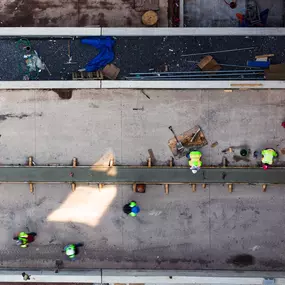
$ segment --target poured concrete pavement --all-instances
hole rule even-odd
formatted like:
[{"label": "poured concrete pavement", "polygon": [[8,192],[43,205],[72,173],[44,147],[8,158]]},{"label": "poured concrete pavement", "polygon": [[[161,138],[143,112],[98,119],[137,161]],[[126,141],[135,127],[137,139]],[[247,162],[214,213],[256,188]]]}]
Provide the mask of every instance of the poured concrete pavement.
[{"label": "poured concrete pavement", "polygon": [[[189,185],[171,186],[169,196],[165,195],[163,186],[148,186],[146,194],[133,193],[130,186],[106,186],[100,193],[96,185],[79,185],[73,194],[70,185],[63,184],[35,185],[35,194],[30,194],[28,185],[2,185],[0,187],[1,194],[0,211],[0,243],[1,265],[5,267],[37,267],[54,268],[56,259],[63,259],[61,248],[68,242],[84,242],[78,260],[72,263],[64,259],[64,266],[72,268],[137,268],[160,269],[210,269],[279,270],[284,269],[284,229],[284,186],[271,186],[266,193],[262,193],[258,185],[239,185],[234,187],[234,191],[231,195],[223,184],[211,185],[204,189],[199,186],[194,194]],[[222,150],[230,146],[248,146],[252,151],[266,147],[273,147],[279,152],[284,146],[284,130],[281,126],[284,114],[285,93],[281,91],[235,91],[231,93],[195,90],[191,91],[144,90],[150,100],[139,90],[74,90],[71,100],[62,100],[52,91],[0,91],[1,164],[24,164],[28,156],[32,156],[38,165],[49,163],[68,164],[76,156],[82,165],[106,164],[113,155],[117,164],[145,165],[149,149],[153,150],[158,165],[166,164],[171,155],[166,142],[173,136],[167,128],[171,124],[178,134],[198,124],[203,128],[209,145],[202,149],[204,165],[219,165],[224,154],[232,165],[257,165],[257,160],[250,156],[250,162],[234,162],[233,153],[223,154]],[[26,250],[17,248],[12,239],[13,234],[27,227],[38,234],[37,240]],[[120,209],[131,199],[136,199],[142,210],[136,219],[125,216]],[[252,255],[250,262],[242,260],[241,254]],[[186,159],[174,161],[179,165],[187,165]],[[209,147],[215,140],[219,143],[215,148]],[[284,159],[280,152],[280,164]],[[143,111],[132,110],[143,107]]]}]

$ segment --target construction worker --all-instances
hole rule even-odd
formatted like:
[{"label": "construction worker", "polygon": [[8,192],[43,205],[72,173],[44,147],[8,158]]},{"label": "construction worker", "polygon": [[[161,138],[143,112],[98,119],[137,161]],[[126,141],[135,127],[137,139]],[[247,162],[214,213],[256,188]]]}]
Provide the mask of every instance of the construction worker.
[{"label": "construction worker", "polygon": [[136,202],[135,201],[131,201],[131,202],[127,204],[123,207],[123,211],[124,213],[133,217],[136,217],[139,212],[140,212],[140,208],[138,207]]},{"label": "construction worker", "polygon": [[29,243],[33,242],[35,239],[35,237],[37,234],[33,232],[29,233],[24,232],[20,232],[17,236],[13,238],[13,239],[17,241],[16,244],[23,248],[24,248],[28,247]]},{"label": "construction worker", "polygon": [[262,157],[263,169],[265,170],[269,168],[270,167],[268,166],[273,164],[274,157],[275,159],[278,155],[277,152],[273,149],[268,149],[270,148],[262,150],[261,155],[262,153]]},{"label": "construction worker", "polygon": [[69,244],[64,247],[64,251],[63,251],[69,259],[74,260],[75,260],[75,258],[78,252],[76,244]]},{"label": "construction worker", "polygon": [[23,272],[22,275],[24,281],[26,281],[30,280],[30,276],[32,276],[27,274],[28,273]]},{"label": "construction worker", "polygon": [[185,156],[189,159],[189,163],[190,169],[191,169],[193,174],[197,173],[200,169],[202,165],[201,156],[202,158],[202,153],[199,151],[191,151],[190,153]]}]

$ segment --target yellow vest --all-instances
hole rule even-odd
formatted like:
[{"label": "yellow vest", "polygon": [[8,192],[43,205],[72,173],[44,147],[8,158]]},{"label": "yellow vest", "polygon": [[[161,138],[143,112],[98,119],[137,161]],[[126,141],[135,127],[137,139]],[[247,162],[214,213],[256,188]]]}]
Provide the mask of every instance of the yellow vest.
[{"label": "yellow vest", "polygon": [[190,151],[189,157],[190,155],[189,166],[192,167],[201,167],[202,165],[202,163],[200,159],[202,155],[201,152],[197,151],[192,151],[191,153]]},{"label": "yellow vest", "polygon": [[273,163],[274,156],[275,157],[277,157],[277,153],[272,149],[264,149],[263,151],[262,149],[262,154],[263,158],[262,159],[262,163],[265,164],[272,165]]}]

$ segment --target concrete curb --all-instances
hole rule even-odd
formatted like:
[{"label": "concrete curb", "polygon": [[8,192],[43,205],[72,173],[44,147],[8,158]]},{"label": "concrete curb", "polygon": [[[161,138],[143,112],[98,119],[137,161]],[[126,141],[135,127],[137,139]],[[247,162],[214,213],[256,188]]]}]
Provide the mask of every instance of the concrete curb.
[{"label": "concrete curb", "polygon": [[0,89],[22,90],[23,89],[219,89],[223,90],[228,89],[285,89],[285,81],[146,81],[108,80],[65,81],[60,81],[0,81]]},{"label": "concrete curb", "polygon": [[285,81],[209,81],[147,81],[141,81],[137,80],[133,81],[123,80],[119,81],[103,80],[101,84],[101,89],[119,89],[123,88],[128,89],[285,89]]},{"label": "concrete curb", "polygon": [[22,272],[24,272],[30,276],[30,280],[24,281],[28,283],[42,282],[49,283],[122,283],[153,283],[176,284],[182,283],[195,284],[232,284],[237,285],[241,284],[250,285],[264,285],[264,278],[275,278],[274,280],[276,285],[284,285],[285,283],[284,272],[276,272],[230,271],[207,270],[199,271],[157,270],[107,270],[103,269],[93,270],[61,270],[57,273],[46,270],[40,271],[25,269],[20,270],[4,270],[0,271],[0,282],[23,282]]},{"label": "concrete curb", "polygon": [[5,27],[0,29],[0,37],[68,37],[72,37],[97,36],[101,36],[101,27],[94,28],[90,27],[79,28],[75,27],[47,27],[49,28],[43,27]]},{"label": "concrete curb", "polygon": [[105,36],[226,36],[285,36],[285,28],[102,28],[102,35]]},{"label": "concrete curb", "polygon": [[59,81],[60,80],[56,81],[0,81],[0,89],[15,89],[19,90],[24,89],[97,89],[101,88],[101,82],[100,80],[86,81],[63,81],[65,80]]},{"label": "concrete curb", "polygon": [[70,37],[101,36],[226,36],[285,36],[285,28],[209,28],[182,28],[184,27],[176,28],[107,28],[95,27],[81,27],[83,28],[75,27],[5,27],[0,29],[0,37]]}]

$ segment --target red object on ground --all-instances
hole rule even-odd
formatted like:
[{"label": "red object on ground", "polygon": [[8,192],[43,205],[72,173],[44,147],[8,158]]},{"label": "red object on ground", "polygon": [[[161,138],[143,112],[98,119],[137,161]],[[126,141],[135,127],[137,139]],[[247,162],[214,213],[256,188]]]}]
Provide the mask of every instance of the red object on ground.
[{"label": "red object on ground", "polygon": [[266,170],[269,168],[268,165],[263,165],[263,169]]},{"label": "red object on ground", "polygon": [[283,121],[281,125],[284,129],[285,127],[285,121],[284,122]]},{"label": "red object on ground", "polygon": [[28,238],[27,239],[29,243],[33,242],[35,240],[35,236],[30,234],[28,234]]}]

